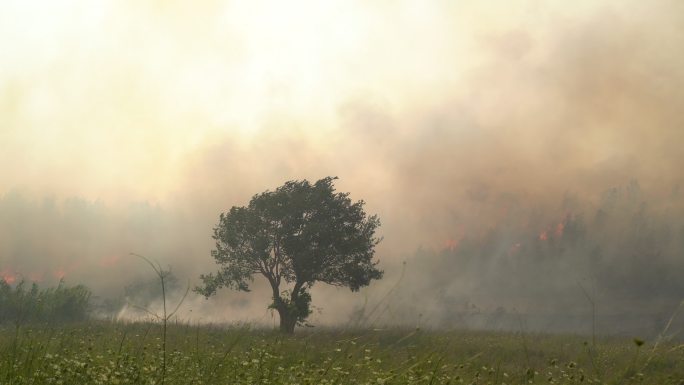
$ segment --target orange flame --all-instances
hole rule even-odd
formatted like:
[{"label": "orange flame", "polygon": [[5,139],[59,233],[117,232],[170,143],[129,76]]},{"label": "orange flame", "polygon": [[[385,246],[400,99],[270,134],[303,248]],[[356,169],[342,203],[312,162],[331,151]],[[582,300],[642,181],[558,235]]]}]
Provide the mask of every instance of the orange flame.
[{"label": "orange flame", "polygon": [[53,272],[53,276],[56,278],[61,280],[62,279],[66,276],[66,272],[63,268],[59,268]]},{"label": "orange flame", "polygon": [[561,222],[556,226],[555,235],[558,237],[562,237],[564,230],[565,224],[562,222]]},{"label": "orange flame", "polygon": [[444,248],[450,250],[448,251],[453,251],[457,249],[460,242],[460,238],[459,240],[450,238],[451,239],[447,239],[444,244]]},{"label": "orange flame", "polygon": [[16,282],[17,280],[17,275],[15,272],[5,269],[0,272],[0,279],[1,279],[8,284],[12,284]]}]

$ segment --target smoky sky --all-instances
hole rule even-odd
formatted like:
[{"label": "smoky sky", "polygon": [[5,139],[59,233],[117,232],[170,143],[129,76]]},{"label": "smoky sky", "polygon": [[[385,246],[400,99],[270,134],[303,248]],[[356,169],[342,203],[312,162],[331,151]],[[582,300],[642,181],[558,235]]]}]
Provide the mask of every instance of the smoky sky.
[{"label": "smoky sky", "polygon": [[[61,278],[90,285],[99,296],[119,295],[126,284],[148,276],[144,265],[127,254],[134,251],[157,259],[194,284],[199,274],[213,270],[211,231],[220,213],[288,180],[338,176],[337,188],[365,201],[367,211],[380,215],[383,240],[376,252],[387,278],[356,295],[323,287],[313,294],[320,323],[344,321],[367,300],[378,300],[398,282],[434,303],[421,311],[434,322],[448,323],[454,313],[443,309],[470,301],[490,311],[499,308],[556,312],[545,295],[554,293],[568,309],[580,308],[585,300],[580,287],[598,287],[612,304],[659,297],[675,303],[679,288],[638,287],[632,296],[612,286],[629,285],[631,267],[610,275],[606,266],[644,266],[648,257],[619,256],[627,234],[645,234],[634,229],[635,215],[642,215],[654,235],[640,244],[644,255],[657,255],[659,266],[648,279],[682,268],[682,195],[684,70],[682,5],[678,2],[530,2],[453,4],[449,2],[342,3],[326,6],[304,2],[274,9],[264,2],[251,6],[210,2],[192,9],[179,2],[146,5],[102,2],[95,6],[73,1],[73,15],[32,10],[12,1],[4,6],[11,19],[0,32],[11,57],[0,70],[0,172],[0,257],[2,274],[46,282]],[[192,297],[187,309],[208,319],[267,319],[268,295],[257,283],[254,294],[223,293],[209,302]],[[557,227],[581,223],[585,233],[577,245],[535,252],[541,236],[563,238]],[[621,212],[610,215],[608,228],[596,221],[611,191],[619,191]],[[398,314],[410,314],[420,298],[398,296],[391,305]],[[598,267],[588,257],[600,242],[605,285],[596,284]],[[527,267],[506,279],[510,266],[497,259],[504,254]],[[553,280],[571,263],[577,261],[573,279]],[[627,204],[624,197],[637,183],[639,199]],[[531,263],[533,258],[561,256],[562,262]],[[534,282],[539,290],[508,282]]]}]

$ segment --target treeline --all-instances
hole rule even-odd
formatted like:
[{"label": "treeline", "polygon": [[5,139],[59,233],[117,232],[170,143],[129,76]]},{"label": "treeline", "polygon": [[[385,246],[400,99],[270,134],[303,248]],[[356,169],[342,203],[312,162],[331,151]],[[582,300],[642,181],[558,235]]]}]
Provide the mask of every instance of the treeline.
[{"label": "treeline", "polygon": [[565,196],[555,214],[521,205],[510,207],[505,216],[492,221],[482,233],[465,233],[439,252],[421,248],[407,263],[409,267],[392,309],[396,318],[407,319],[413,314],[423,314],[434,324],[442,325],[467,324],[468,318],[481,320],[479,327],[492,328],[495,318],[509,319],[510,329],[520,328],[521,313],[537,330],[580,330],[578,325],[591,327],[592,307],[596,309],[599,330],[625,333],[642,329],[662,331],[684,297],[684,207],[678,190],[674,188],[670,196],[654,199],[643,192],[636,181],[627,185],[609,189],[592,203]]},{"label": "treeline", "polygon": [[90,289],[82,285],[68,286],[61,280],[57,287],[41,288],[35,283],[29,284],[24,280],[15,285],[11,285],[0,279],[0,323],[12,323],[19,324],[39,322],[72,322],[84,320],[88,317],[91,295]]}]

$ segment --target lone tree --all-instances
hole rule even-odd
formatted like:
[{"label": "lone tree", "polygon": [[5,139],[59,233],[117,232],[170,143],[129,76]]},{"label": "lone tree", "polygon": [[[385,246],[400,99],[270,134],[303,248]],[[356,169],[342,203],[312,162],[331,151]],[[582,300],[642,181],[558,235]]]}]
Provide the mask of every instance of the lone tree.
[{"label": "lone tree", "polygon": [[203,284],[195,290],[208,298],[224,287],[247,292],[255,274],[261,274],[267,279],[272,289],[273,302],[269,307],[276,310],[280,317],[280,331],[293,334],[296,324],[304,322],[311,312],[310,307],[311,298],[309,290],[317,281],[358,291],[360,287],[366,286],[374,279],[380,279],[384,273],[376,268],[378,261],[373,261],[374,249],[380,240],[374,235],[380,223],[376,215],[368,216],[363,209],[364,201],[352,202],[348,193],[335,192],[333,181],[338,178],[326,177],[312,184],[305,180],[289,181],[274,191],[267,191],[253,196],[247,207],[232,207],[229,212],[221,214],[213,236],[216,241],[216,249],[212,251],[212,256],[220,267],[218,273],[201,276]]}]

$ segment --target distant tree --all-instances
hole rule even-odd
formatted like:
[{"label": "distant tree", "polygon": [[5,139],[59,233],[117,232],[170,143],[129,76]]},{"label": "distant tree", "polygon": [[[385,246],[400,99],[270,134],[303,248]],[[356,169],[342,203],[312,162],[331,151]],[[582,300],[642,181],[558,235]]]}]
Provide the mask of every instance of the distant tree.
[{"label": "distant tree", "polygon": [[[363,211],[364,201],[352,202],[347,193],[335,192],[333,181],[338,178],[327,177],[310,184],[307,180],[289,181],[274,191],[267,191],[253,196],[246,207],[233,207],[226,213],[221,214],[213,236],[216,241],[216,249],[211,253],[220,268],[217,274],[201,275],[204,284],[195,290],[207,298],[223,287],[249,292],[249,285],[257,274],[264,275],[272,289],[273,303],[269,306],[278,312],[280,317],[280,331],[292,334],[296,325],[303,322],[311,314],[309,289],[318,281],[336,286],[347,287],[354,291],[369,284],[371,280],[381,278],[384,273],[376,268],[378,261],[373,261],[374,249],[380,240],[375,234],[380,223],[376,215],[369,216]],[[285,290],[281,291],[281,285],[286,286]]]}]

